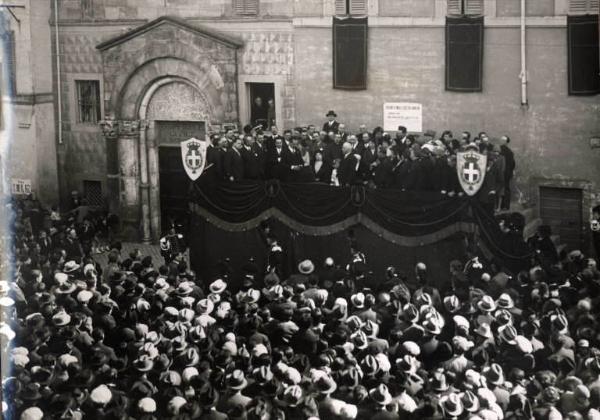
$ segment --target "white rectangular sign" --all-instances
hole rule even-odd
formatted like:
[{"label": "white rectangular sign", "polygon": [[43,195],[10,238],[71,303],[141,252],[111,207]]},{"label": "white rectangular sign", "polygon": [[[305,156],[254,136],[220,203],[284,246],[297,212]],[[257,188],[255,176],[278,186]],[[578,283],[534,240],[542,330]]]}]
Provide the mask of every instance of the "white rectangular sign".
[{"label": "white rectangular sign", "polygon": [[403,102],[399,103],[384,103],[383,107],[384,123],[384,131],[398,131],[398,126],[402,126],[406,127],[408,132],[422,132],[422,104],[418,103],[410,103]]},{"label": "white rectangular sign", "polygon": [[31,192],[31,180],[27,179],[22,179],[12,178],[11,181],[11,188],[12,194],[19,195],[23,195],[30,194]]}]

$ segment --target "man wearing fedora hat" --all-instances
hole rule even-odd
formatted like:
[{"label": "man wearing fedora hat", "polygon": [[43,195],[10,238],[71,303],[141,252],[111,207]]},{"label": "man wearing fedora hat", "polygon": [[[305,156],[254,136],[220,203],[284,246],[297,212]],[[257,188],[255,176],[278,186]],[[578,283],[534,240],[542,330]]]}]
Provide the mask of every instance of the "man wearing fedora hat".
[{"label": "man wearing fedora hat", "polygon": [[328,119],[328,121],[323,124],[323,126],[322,130],[328,133],[330,133],[328,132],[338,133],[339,127],[339,122],[336,121],[337,115],[333,110],[329,110],[326,115]]}]

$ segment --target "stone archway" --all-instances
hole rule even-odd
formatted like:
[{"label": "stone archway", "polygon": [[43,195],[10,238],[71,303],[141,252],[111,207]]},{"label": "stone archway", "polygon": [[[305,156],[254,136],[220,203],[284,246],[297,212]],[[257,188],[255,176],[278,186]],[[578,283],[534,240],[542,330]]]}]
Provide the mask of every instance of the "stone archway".
[{"label": "stone archway", "polygon": [[158,146],[156,136],[156,120],[204,121],[208,124],[238,123],[237,51],[243,44],[238,40],[203,27],[172,17],[162,17],[97,45],[102,54],[106,109],[107,120],[102,123],[106,141],[107,171],[107,191],[109,210],[120,216],[123,236],[132,240],[141,238],[144,242],[157,241],[161,232],[158,176]]},{"label": "stone archway", "polygon": [[141,200],[142,236],[142,241],[157,240],[162,231],[161,220],[160,178],[159,155],[160,139],[157,138],[157,127],[158,121],[176,121],[183,125],[190,122],[210,123],[214,111],[208,99],[195,84],[184,78],[171,76],[159,79],[150,86],[142,97],[138,113],[140,121],[145,121],[140,130],[139,144],[140,150],[140,185],[142,192]]}]

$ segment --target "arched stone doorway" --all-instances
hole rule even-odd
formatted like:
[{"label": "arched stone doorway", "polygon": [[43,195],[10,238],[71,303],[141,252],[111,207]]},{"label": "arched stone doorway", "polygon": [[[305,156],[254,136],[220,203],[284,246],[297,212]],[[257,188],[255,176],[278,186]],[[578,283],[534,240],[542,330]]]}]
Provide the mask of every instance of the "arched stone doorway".
[{"label": "arched stone doorway", "polygon": [[130,240],[157,241],[161,233],[160,149],[170,147],[172,156],[180,141],[188,139],[180,137],[191,133],[203,140],[206,127],[213,124],[238,123],[237,50],[243,44],[238,40],[176,18],[162,17],[96,46],[102,53],[105,92],[104,96],[107,119],[101,123],[106,139],[108,210],[120,215],[122,236]]},{"label": "arched stone doorway", "polygon": [[[147,184],[148,205],[147,210],[142,196],[142,221],[148,221],[149,226],[142,225],[143,240],[156,239],[166,229],[165,225],[177,221],[185,224],[184,216],[187,212],[187,193],[190,182],[181,163],[179,143],[192,137],[203,139],[207,130],[207,125],[212,119],[213,110],[209,101],[201,92],[196,85],[185,79],[177,77],[165,77],[152,84],[141,101],[139,112],[140,121],[145,121],[145,130],[140,131],[140,147],[147,149],[147,181],[141,178],[141,185]],[[144,164],[142,156],[139,164]],[[144,178],[143,171],[140,176]]]}]

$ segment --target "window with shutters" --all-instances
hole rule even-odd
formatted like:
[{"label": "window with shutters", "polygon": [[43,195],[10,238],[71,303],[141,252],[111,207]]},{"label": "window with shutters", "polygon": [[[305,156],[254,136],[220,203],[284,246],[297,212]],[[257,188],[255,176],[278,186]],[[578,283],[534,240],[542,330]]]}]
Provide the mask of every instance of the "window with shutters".
[{"label": "window with shutters", "polygon": [[100,87],[99,81],[95,80],[75,80],[76,88],[78,110],[77,119],[77,123],[94,124],[101,120]]},{"label": "window with shutters", "polygon": [[368,0],[335,0],[335,15],[366,15],[367,13]]},{"label": "window with shutters", "polygon": [[235,14],[240,15],[257,15],[259,10],[259,0],[233,0],[233,10]]},{"label": "window with shutters", "polygon": [[600,9],[600,0],[569,0],[569,14],[597,14]]},{"label": "window with shutters", "polygon": [[483,0],[448,0],[447,5],[448,15],[483,15],[484,9]]},{"label": "window with shutters", "polygon": [[1,63],[7,91],[6,93],[10,96],[16,95],[16,57],[15,38],[14,31],[6,31],[0,34],[0,41],[2,44],[0,47],[0,52],[3,61]]}]

